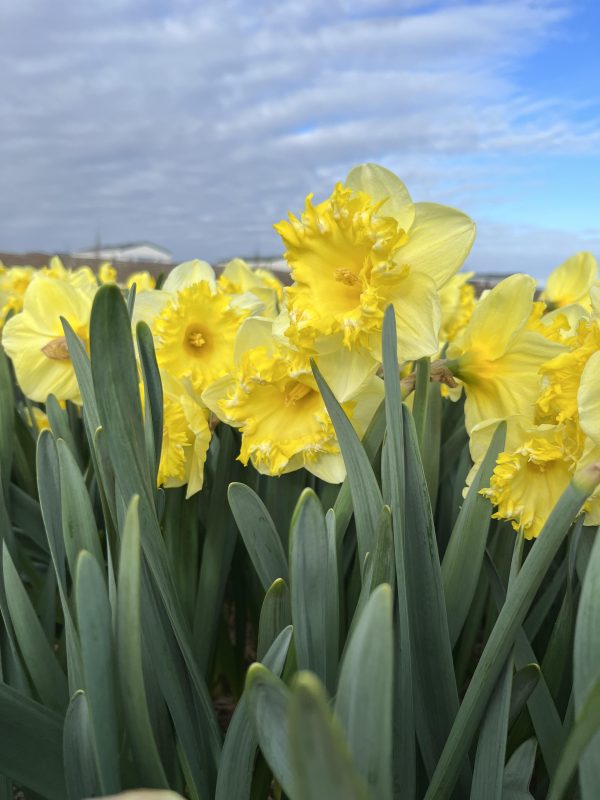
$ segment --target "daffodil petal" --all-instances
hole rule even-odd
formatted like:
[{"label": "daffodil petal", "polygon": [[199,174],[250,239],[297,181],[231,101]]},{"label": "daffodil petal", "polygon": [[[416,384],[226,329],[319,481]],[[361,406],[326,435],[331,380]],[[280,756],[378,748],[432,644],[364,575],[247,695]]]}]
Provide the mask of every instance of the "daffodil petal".
[{"label": "daffodil petal", "polygon": [[452,359],[459,355],[461,350],[471,350],[485,354],[486,360],[493,360],[506,352],[514,338],[518,336],[530,317],[536,284],[533,278],[524,274],[514,274],[503,280],[484,296],[477,304],[463,333],[448,350],[448,358]]},{"label": "daffodil petal", "polygon": [[363,191],[376,201],[385,201],[381,208],[381,215],[395,218],[403,230],[408,231],[413,224],[415,216],[414,204],[405,185],[394,173],[376,164],[369,163],[353,167],[347,177],[344,185],[356,191]]},{"label": "daffodil petal", "polygon": [[272,320],[264,317],[254,316],[247,319],[242,323],[236,336],[234,351],[234,361],[238,364],[244,353],[256,347],[265,347],[269,354],[273,349],[274,345],[272,332],[273,324]]},{"label": "daffodil petal", "polygon": [[468,216],[450,207],[431,203],[416,203],[414,222],[408,233],[408,241],[397,253],[395,258],[398,264],[409,264],[412,270],[417,270],[430,276],[438,287],[443,286],[461,267],[469,253],[475,237],[475,224]]},{"label": "daffodil petal", "polygon": [[353,399],[364,390],[371,380],[377,370],[379,364],[367,350],[350,350],[346,348],[341,348],[337,351],[316,357],[316,362],[323,376],[339,402],[343,403]]},{"label": "daffodil petal", "polygon": [[577,401],[581,428],[595,443],[600,445],[600,350],[590,356],[583,371],[577,396]]},{"label": "daffodil petal", "polygon": [[[395,308],[399,359],[404,360],[411,360],[435,354],[439,347],[438,337],[441,320],[441,311],[439,297],[433,280],[424,273],[411,271],[399,281],[388,286],[384,285],[379,287],[381,294],[385,296],[387,303],[392,303]],[[379,332],[371,338],[371,349],[375,357],[381,361],[381,336]]]},{"label": "daffodil petal", "polygon": [[565,261],[553,270],[548,279],[544,293],[543,298],[556,305],[561,306],[575,303],[586,296],[593,282],[597,279],[598,267],[596,260],[590,252],[580,252]]},{"label": "daffodil petal", "polygon": [[174,268],[170,273],[163,284],[162,289],[167,292],[177,292],[199,282],[204,281],[208,282],[213,290],[216,285],[215,274],[211,265],[204,261],[196,259],[181,264]]}]

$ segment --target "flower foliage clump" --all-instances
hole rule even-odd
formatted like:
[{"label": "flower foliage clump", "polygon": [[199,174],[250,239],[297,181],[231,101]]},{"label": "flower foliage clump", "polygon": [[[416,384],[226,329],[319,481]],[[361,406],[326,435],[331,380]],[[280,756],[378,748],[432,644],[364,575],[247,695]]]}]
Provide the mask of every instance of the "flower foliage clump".
[{"label": "flower foliage clump", "polygon": [[[406,368],[405,394],[410,392],[413,361],[424,357],[435,360],[431,378],[444,380],[447,403],[464,395],[465,422],[476,468],[499,420],[509,421],[510,449],[500,455],[490,486],[481,491],[496,505],[496,513],[532,538],[538,534],[553,503],[576,470],[596,459],[600,445],[600,420],[593,401],[597,371],[594,356],[600,349],[600,289],[595,258],[588,253],[577,254],[553,271],[539,301],[534,279],[521,274],[511,276],[476,300],[470,273],[458,273],[476,236],[474,223],[458,210],[430,203],[414,203],[401,179],[376,164],[354,168],[325,201],[315,204],[310,195],[302,212],[276,224],[290,268],[291,284],[285,287],[275,275],[263,269],[251,270],[240,258],[230,262],[218,277],[208,262],[192,261],[176,266],[158,290],[150,274],[134,274],[126,283],[137,288],[132,322],[147,321],[152,331],[165,390],[163,443],[159,482],[166,486],[188,485],[188,495],[200,490],[211,428],[220,420],[241,430],[240,460],[267,475],[281,475],[302,467],[325,481],[340,483],[346,474],[337,438],[310,369],[312,358],[362,437],[383,396],[381,340],[384,311],[389,304],[395,310],[399,360]],[[105,264],[97,277],[86,266],[69,272],[55,257],[47,269],[11,268],[0,273],[0,294],[4,319],[3,344],[13,361],[20,387],[29,399],[43,404],[51,393],[60,401],[81,401],[60,320],[64,317],[87,346],[91,305],[99,284],[116,280],[116,271]],[[589,501],[586,520],[600,523],[600,500]]]}]

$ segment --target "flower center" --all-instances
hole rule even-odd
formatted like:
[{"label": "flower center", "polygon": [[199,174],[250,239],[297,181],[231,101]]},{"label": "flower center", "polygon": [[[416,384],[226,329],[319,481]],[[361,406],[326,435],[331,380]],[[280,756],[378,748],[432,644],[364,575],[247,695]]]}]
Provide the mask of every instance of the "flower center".
[{"label": "flower center", "polygon": [[194,353],[204,347],[207,343],[206,339],[201,330],[195,325],[190,325],[185,332],[185,341],[188,346]]},{"label": "flower center", "polygon": [[291,386],[286,389],[284,401],[285,406],[292,406],[305,397],[312,391],[311,387],[299,382],[295,382]]},{"label": "flower center", "polygon": [[339,268],[334,271],[334,276],[335,280],[348,286],[352,286],[359,282],[359,277],[355,273],[348,269],[344,268]]}]

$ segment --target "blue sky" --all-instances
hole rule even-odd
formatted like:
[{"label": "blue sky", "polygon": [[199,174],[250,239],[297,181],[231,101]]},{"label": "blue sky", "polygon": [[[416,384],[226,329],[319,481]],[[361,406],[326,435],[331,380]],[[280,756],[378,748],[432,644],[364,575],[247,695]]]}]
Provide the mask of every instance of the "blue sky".
[{"label": "blue sky", "polygon": [[233,0],[103,0],[97,3],[74,3],[69,0],[4,0],[0,5],[3,46],[0,52],[0,165],[4,190],[0,195],[0,250],[70,250],[91,245],[99,235],[105,243],[146,239],[170,248],[178,259],[279,254],[282,248],[271,226],[289,211],[300,211],[308,191],[323,199],[356,162],[377,161],[399,173],[414,197],[460,207],[477,221],[478,237],[467,267],[481,271],[528,271],[541,278],[566,257],[583,248],[600,255],[600,97],[598,93],[600,12],[592,0],[499,0],[495,2],[427,2],[423,0],[316,0],[248,2]]}]

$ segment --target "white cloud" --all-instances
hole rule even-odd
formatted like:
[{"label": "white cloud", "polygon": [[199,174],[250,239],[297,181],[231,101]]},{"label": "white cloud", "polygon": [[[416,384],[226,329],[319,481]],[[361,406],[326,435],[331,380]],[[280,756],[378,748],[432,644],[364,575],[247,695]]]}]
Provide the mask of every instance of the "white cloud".
[{"label": "white cloud", "polygon": [[99,232],[105,240],[152,239],[173,249],[178,257],[206,257],[276,251],[279,246],[270,226],[290,209],[299,210],[308,191],[323,195],[356,162],[380,160],[401,174],[416,198],[461,204],[473,214],[482,196],[494,203],[494,169],[476,159],[505,154],[592,152],[599,145],[599,127],[575,123],[573,109],[555,98],[529,97],[515,79],[515,66],[555,33],[567,10],[554,1],[450,2],[342,0],[244,3],[239,0],[209,0],[200,5],[190,0],[113,0],[99,4],[9,0],[0,7],[2,31],[0,114],[4,124],[0,145],[5,190],[0,200],[0,247],[14,249],[79,247],[93,241]]}]

